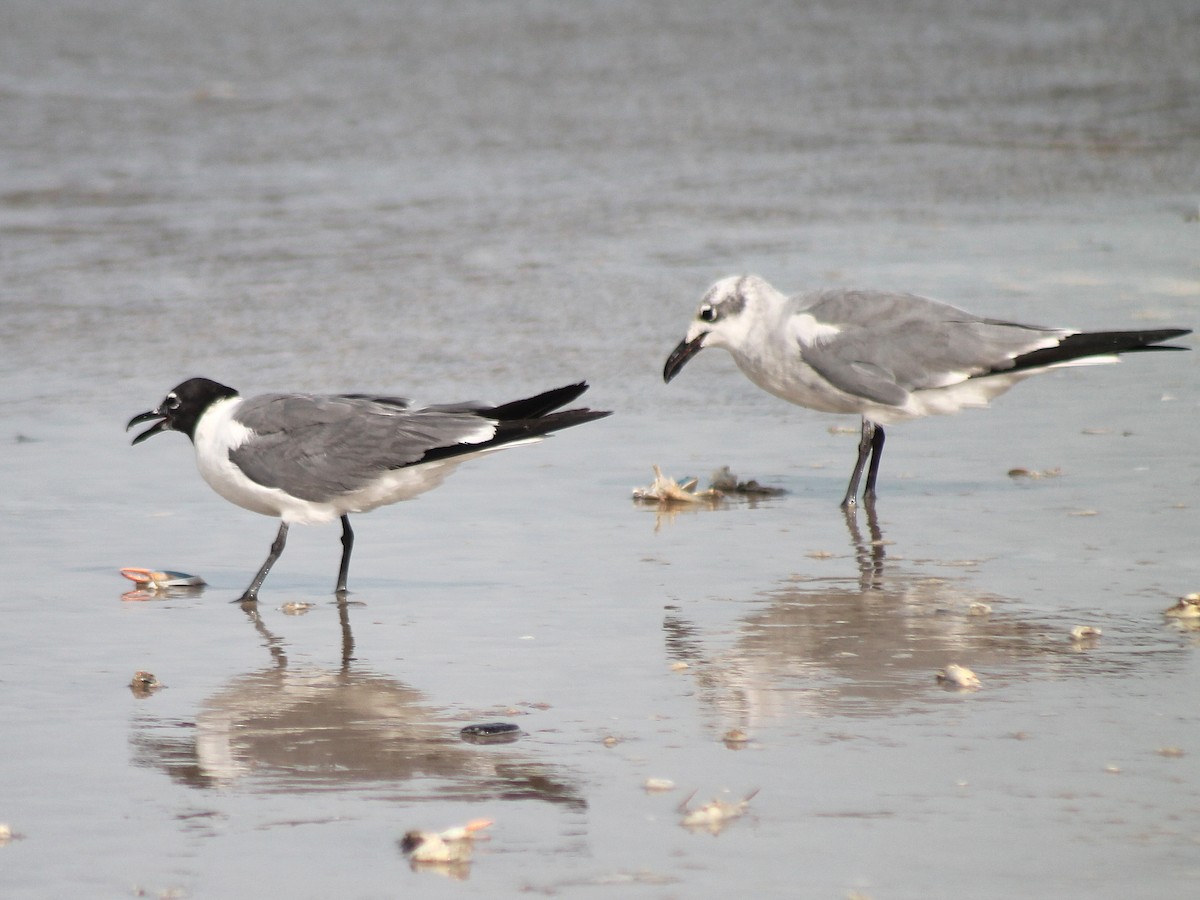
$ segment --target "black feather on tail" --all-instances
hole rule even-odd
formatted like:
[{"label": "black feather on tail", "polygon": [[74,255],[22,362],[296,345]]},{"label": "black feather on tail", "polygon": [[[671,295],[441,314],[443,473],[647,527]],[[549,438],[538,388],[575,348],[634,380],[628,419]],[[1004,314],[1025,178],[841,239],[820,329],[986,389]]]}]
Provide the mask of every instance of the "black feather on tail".
[{"label": "black feather on tail", "polygon": [[489,408],[476,408],[472,410],[477,416],[497,422],[496,433],[490,440],[475,444],[463,444],[431,450],[422,457],[421,462],[456,456],[523,440],[545,436],[553,432],[611,415],[611,411],[599,411],[583,408],[570,410],[554,411],[580,396],[588,387],[586,381],[545,392],[536,396]]},{"label": "black feather on tail", "polygon": [[1161,342],[1192,333],[1190,329],[1162,329],[1137,331],[1080,333],[1068,336],[1055,346],[1037,350],[1015,357],[1007,367],[997,367],[987,374],[1007,373],[1045,367],[1090,357],[1105,356],[1131,352],[1190,349],[1185,347],[1161,345]]}]

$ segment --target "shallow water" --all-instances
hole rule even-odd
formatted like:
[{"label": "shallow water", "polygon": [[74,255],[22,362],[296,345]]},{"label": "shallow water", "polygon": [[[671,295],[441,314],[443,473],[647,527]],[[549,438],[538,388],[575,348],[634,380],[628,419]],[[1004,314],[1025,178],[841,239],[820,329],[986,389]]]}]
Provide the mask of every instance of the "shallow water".
[{"label": "shallow water", "polygon": [[[988,410],[891,429],[876,521],[838,511],[856,437],[828,429],[856,423],[791,408],[753,389],[719,353],[704,354],[667,388],[658,375],[707,284],[730,271],[756,271],[789,291],[813,284],[884,286],[925,293],[992,315],[1080,327],[1195,326],[1200,298],[1200,13],[1184,0],[1149,4],[917,3],[884,19],[863,4],[357,4],[9,3],[0,19],[0,256],[6,281],[0,308],[0,604],[1,816],[20,836],[0,848],[3,896],[348,897],[490,895],[996,897],[1159,897],[1191,894],[1200,876],[1199,639],[1166,623],[1160,611],[1199,585],[1196,440],[1200,355],[1142,354],[1119,366],[1061,371],[1022,385]],[[507,399],[585,376],[589,403],[617,416],[463,469],[433,495],[358,519],[350,605],[333,603],[337,528],[294,529],[254,617],[230,604],[264,556],[275,526],[220,501],[197,478],[186,441],[172,436],[130,449],[122,424],[193,373],[245,389],[380,390],[434,400]],[[702,478],[721,465],[789,491],[781,498],[664,515],[630,501],[655,464]],[[396,842],[409,827],[440,828],[484,816],[497,822],[467,869],[411,871]],[[122,601],[127,564],[201,573],[208,588],[148,602]],[[681,828],[675,807],[695,788],[697,802],[756,794],[746,815],[715,835]],[[501,720],[523,729],[512,744],[465,744],[462,725]],[[932,676],[950,661],[970,666],[984,681],[978,692],[946,692]],[[135,670],[153,671],[166,687],[142,699],[126,687]],[[1080,623],[1104,630],[1092,647],[1067,639]],[[646,794],[646,777],[670,778],[674,792]],[[279,610],[289,600],[316,604],[302,617]],[[1010,479],[1015,466],[1061,476]]]}]

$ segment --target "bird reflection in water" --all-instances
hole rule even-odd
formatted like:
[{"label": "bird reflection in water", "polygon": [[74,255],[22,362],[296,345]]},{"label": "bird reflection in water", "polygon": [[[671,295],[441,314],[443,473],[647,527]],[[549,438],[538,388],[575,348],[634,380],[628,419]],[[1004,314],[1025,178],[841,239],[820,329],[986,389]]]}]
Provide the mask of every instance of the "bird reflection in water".
[{"label": "bird reflection in water", "polygon": [[[865,531],[853,509],[843,511],[857,574],[841,577],[794,576],[766,594],[738,624],[733,646],[719,650],[712,647],[723,635],[710,636],[673,606],[662,623],[669,662],[684,663],[717,735],[736,727],[752,734],[756,726],[781,717],[846,715],[851,716],[892,715],[947,698],[936,686],[933,673],[954,661],[981,670],[1012,667],[1015,658],[1028,668],[1057,666],[1069,652],[1062,641],[1048,641],[1043,628],[1010,615],[989,615],[990,608],[963,578],[937,577],[906,570],[898,560],[887,558],[888,545],[872,502],[860,507],[866,515]],[[963,568],[971,563],[946,563],[941,566]]]},{"label": "bird reflection in water", "polygon": [[238,784],[251,791],[263,793],[373,788],[395,791],[409,781],[421,797],[466,800],[506,800],[533,799],[583,810],[587,803],[570,777],[555,767],[526,758],[517,745],[481,746],[459,740],[460,722],[451,721],[447,711],[430,704],[419,691],[391,677],[368,671],[356,661],[347,601],[337,603],[343,641],[340,667],[290,666],[285,644],[266,627],[256,608],[245,612],[270,654],[270,666],[234,678],[204,702],[192,722],[163,720],[143,711],[132,725],[135,763],[164,770],[174,780],[200,789]]}]

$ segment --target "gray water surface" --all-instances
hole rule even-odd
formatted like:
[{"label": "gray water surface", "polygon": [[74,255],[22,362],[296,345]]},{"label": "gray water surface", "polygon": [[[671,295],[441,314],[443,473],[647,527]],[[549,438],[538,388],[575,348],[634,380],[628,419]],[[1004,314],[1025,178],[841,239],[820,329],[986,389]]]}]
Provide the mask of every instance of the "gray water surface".
[{"label": "gray water surface", "polygon": [[[997,317],[1085,328],[1196,327],[1200,314],[1200,11],[1193,2],[915,2],[901,9],[796,3],[24,2],[0,10],[0,724],[0,819],[18,835],[0,848],[0,893],[7,897],[777,896],[781,897],[1190,897],[1200,884],[1200,641],[1160,613],[1200,584],[1197,438],[1200,354],[1141,354],[1118,366],[1058,371],[1020,386],[990,409],[890,429],[876,519],[837,509],[853,458],[856,422],[792,408],[756,390],[715,350],[666,387],[659,374],[708,283],[731,272],[757,272],[786,290],[838,284],[922,292]],[[131,449],[122,424],[197,373],[245,390],[383,391],[431,401],[506,400],[586,377],[589,404],[616,416],[468,466],[420,501],[359,517],[349,605],[334,603],[338,529],[295,529],[253,616],[231,604],[265,556],[275,525],[223,502],[198,479],[186,439],[170,435]],[[631,502],[656,462],[677,478],[722,467],[788,489],[783,497],[665,514]],[[437,829],[483,817],[496,821],[469,868],[413,871],[396,843],[408,828]],[[207,578],[207,589],[143,602],[124,600],[120,566],[182,569]],[[676,806],[757,791],[746,815],[715,835],[681,828]],[[523,729],[512,744],[465,744],[461,726],[501,720]],[[952,661],[977,671],[979,692],[946,692],[933,674]],[[165,688],[140,699],[127,686],[136,670],[153,671]],[[1091,646],[1068,640],[1076,624],[1103,629]],[[671,779],[674,791],[646,793],[648,777]],[[1016,467],[1056,476],[1012,479]]]}]

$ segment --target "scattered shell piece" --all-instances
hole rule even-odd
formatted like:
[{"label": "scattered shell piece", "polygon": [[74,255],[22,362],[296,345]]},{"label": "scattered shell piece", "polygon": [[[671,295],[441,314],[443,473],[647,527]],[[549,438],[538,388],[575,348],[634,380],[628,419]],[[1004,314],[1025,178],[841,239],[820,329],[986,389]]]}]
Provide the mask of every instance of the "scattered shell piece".
[{"label": "scattered shell piece", "polygon": [[476,833],[494,824],[490,819],[476,819],[462,826],[453,827],[440,832],[431,832],[416,830],[409,830],[400,841],[401,850],[415,863],[464,863],[470,860],[475,840],[488,837]]},{"label": "scattered shell piece", "polygon": [[608,735],[603,738],[601,742],[605,747],[611,748],[621,743],[621,739],[619,737],[612,735]]},{"label": "scattered shell piece", "polygon": [[762,485],[756,480],[740,481],[727,465],[711,473],[710,479],[710,489],[726,494],[731,493],[756,496],[777,496],[787,493],[783,488]]},{"label": "scattered shell piece", "polygon": [[1113,764],[1109,764],[1104,767],[1104,772],[1107,774],[1121,774],[1121,768],[1117,765]]},{"label": "scattered shell piece", "polygon": [[989,604],[979,601],[973,601],[968,608],[968,615],[975,616],[987,616],[992,612],[992,608]]},{"label": "scattered shell piece", "polygon": [[672,780],[664,778],[652,777],[648,777],[643,783],[643,788],[647,793],[667,792],[675,789],[676,785]]},{"label": "scattered shell piece", "polygon": [[689,663],[682,661],[677,661],[672,663],[670,667],[671,671],[681,671],[685,670],[689,668]]},{"label": "scattered shell piece", "polygon": [[120,570],[121,575],[139,585],[142,589],[152,591],[160,591],[170,588],[193,587],[204,587],[206,583],[201,577],[175,571],[165,570],[153,570],[136,567],[125,567]]},{"label": "scattered shell piece", "polygon": [[201,577],[168,570],[155,570],[137,567],[120,568],[120,574],[138,585],[135,589],[122,594],[122,601],[146,601],[197,592],[205,586],[205,581]]},{"label": "scattered shell piece", "polygon": [[279,607],[279,610],[288,615],[296,616],[304,614],[316,606],[312,603],[299,601],[290,601]]},{"label": "scattered shell piece", "polygon": [[136,671],[129,685],[129,687],[136,697],[146,697],[153,693],[162,687],[156,676],[148,671]]},{"label": "scattered shell piece", "polygon": [[980,679],[973,671],[966,667],[956,664],[951,664],[936,673],[936,680],[945,686],[965,690],[971,690],[978,689],[981,685]]},{"label": "scattered shell piece", "polygon": [[1102,630],[1097,627],[1080,625],[1072,628],[1070,632],[1070,639],[1075,643],[1085,643],[1094,644],[1098,638],[1102,635]]},{"label": "scattered shell piece", "polygon": [[695,790],[678,805],[677,810],[682,817],[680,824],[692,830],[706,830],[715,835],[719,833],[732,820],[745,814],[753,797],[757,795],[759,789],[754,789],[741,800],[736,802],[728,802],[716,799],[693,809],[688,807],[696,792]]},{"label": "scattered shell piece", "polygon": [[806,557],[814,559],[830,559],[834,557],[833,552],[822,550],[815,550],[805,553]]},{"label": "scattered shell piece", "polygon": [[1091,517],[1099,515],[1098,511],[1094,509],[1084,509],[1070,512],[1068,515],[1075,517]]},{"label": "scattered shell piece", "polygon": [[0,847],[3,847],[15,839],[19,839],[21,835],[14,831],[8,823],[0,822]]},{"label": "scattered shell piece", "polygon": [[739,728],[733,728],[722,734],[722,741],[728,745],[744,745],[750,741],[750,736],[743,730]]},{"label": "scattered shell piece", "polygon": [[1166,758],[1182,758],[1185,754],[1183,749],[1177,746],[1164,746],[1157,749],[1156,752],[1159,756]]},{"label": "scattered shell piece", "polygon": [[1007,475],[1011,478],[1027,478],[1033,480],[1039,480],[1045,478],[1052,478],[1059,477],[1063,474],[1061,467],[1057,467],[1040,471],[1019,467],[1008,470]]},{"label": "scattered shell piece", "polygon": [[681,483],[664,475],[658,465],[654,465],[655,480],[648,488],[633,488],[633,497],[634,501],[662,504],[682,503],[686,504],[711,503],[718,501],[721,497],[720,492],[711,490],[697,493],[695,489],[697,482],[695,478]]},{"label": "scattered shell piece", "polygon": [[517,740],[521,734],[521,729],[515,723],[499,722],[474,724],[463,727],[460,731],[460,738],[465,742],[478,744],[489,743],[509,743]]},{"label": "scattered shell piece", "polygon": [[1164,615],[1168,617],[1189,619],[1200,618],[1200,593],[1193,592],[1182,597],[1176,604],[1164,611]]}]

